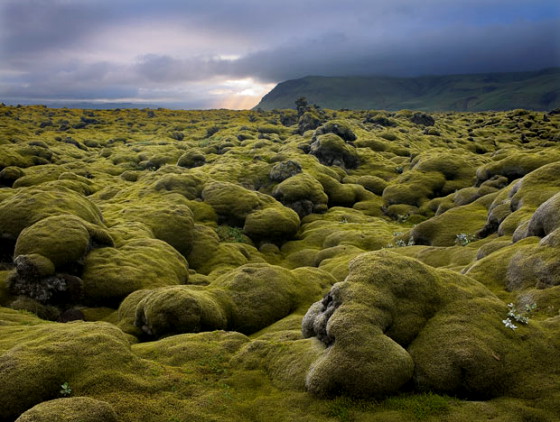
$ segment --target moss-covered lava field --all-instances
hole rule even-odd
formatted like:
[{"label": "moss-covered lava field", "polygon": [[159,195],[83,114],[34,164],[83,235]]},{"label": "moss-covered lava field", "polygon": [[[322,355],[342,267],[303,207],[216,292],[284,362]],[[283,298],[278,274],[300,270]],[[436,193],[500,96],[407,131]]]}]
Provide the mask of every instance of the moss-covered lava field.
[{"label": "moss-covered lava field", "polygon": [[162,421],[487,421],[502,422],[557,421],[560,414],[560,112],[531,112],[437,113],[324,110],[300,104],[300,110],[269,111],[75,110],[0,105],[0,421]]}]

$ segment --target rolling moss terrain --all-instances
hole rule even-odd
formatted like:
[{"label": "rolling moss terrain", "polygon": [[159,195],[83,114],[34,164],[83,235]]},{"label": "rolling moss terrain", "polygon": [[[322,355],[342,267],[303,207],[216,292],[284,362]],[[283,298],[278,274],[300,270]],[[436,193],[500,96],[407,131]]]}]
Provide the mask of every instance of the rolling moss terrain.
[{"label": "rolling moss terrain", "polygon": [[0,420],[7,421],[411,421],[556,421],[560,413],[560,112],[435,113],[321,110],[313,107],[278,111],[77,110],[0,106]]}]

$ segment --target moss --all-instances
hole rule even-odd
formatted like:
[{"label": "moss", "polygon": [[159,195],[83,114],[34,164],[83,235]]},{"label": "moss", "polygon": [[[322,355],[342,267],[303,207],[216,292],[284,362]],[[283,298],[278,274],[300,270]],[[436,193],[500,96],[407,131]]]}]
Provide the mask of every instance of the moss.
[{"label": "moss", "polygon": [[518,153],[508,155],[507,157],[479,168],[476,173],[478,182],[480,183],[485,181],[496,175],[507,177],[510,181],[523,176],[540,167],[553,162],[560,160],[560,155],[556,152],[550,153],[539,152],[532,154],[522,154]]},{"label": "moss", "polygon": [[211,276],[222,274],[242,265],[246,264],[250,261],[251,257],[246,251],[237,247],[240,243],[233,243],[230,242],[226,243],[220,243],[212,257],[196,270],[203,274],[213,275]]},{"label": "moss", "polygon": [[278,183],[283,181],[301,172],[302,168],[298,161],[288,160],[275,164],[271,169],[269,175],[270,180]]},{"label": "moss", "polygon": [[321,351],[321,347],[315,342],[309,339],[299,339],[288,341],[279,342],[274,340],[270,341],[257,339],[246,345],[238,352],[234,358],[235,365],[240,367],[249,369],[260,368],[264,369],[275,385],[282,389],[298,390],[305,391],[305,381],[307,369],[312,362],[318,357]]},{"label": "moss", "polygon": [[304,249],[298,250],[287,253],[283,262],[282,265],[288,268],[313,267],[316,261],[316,256],[318,252],[318,249],[310,248],[306,248]]},{"label": "moss", "polygon": [[356,183],[363,186],[367,190],[377,195],[381,195],[387,186],[387,182],[383,179],[377,176],[369,175],[371,176],[360,176],[356,181]]},{"label": "moss", "polygon": [[307,111],[299,118],[298,123],[298,132],[303,135],[306,131],[313,130],[320,126],[322,122],[321,117],[314,111]]},{"label": "moss", "polygon": [[[2,351],[0,367],[3,380],[0,390],[3,398],[3,405],[0,409],[0,416],[9,421],[38,403],[59,397],[60,384],[67,382],[78,391],[80,375],[104,366],[111,361],[114,367],[125,366],[133,359],[128,342],[120,330],[108,323],[85,323],[81,322],[68,324],[38,323],[29,318],[30,325],[22,332],[19,322],[5,328],[0,347]],[[8,310],[2,309],[3,319],[12,317]],[[60,352],[53,353],[54,349]]]},{"label": "moss", "polygon": [[387,205],[400,204],[406,204],[415,206],[419,206],[442,189],[445,183],[445,177],[439,172],[424,173],[413,171],[409,171],[398,178],[386,187],[383,192],[383,198]]},{"label": "moss", "polygon": [[440,247],[414,246],[399,248],[395,248],[394,252],[407,256],[415,258],[426,264],[436,268],[445,267],[458,270],[470,264],[475,259],[477,252],[476,246],[466,247],[462,246]]},{"label": "moss", "polygon": [[[560,191],[558,147],[553,138],[560,125],[559,115],[529,112],[435,113],[437,137],[410,121],[413,111],[383,112],[309,109],[297,128],[279,127],[296,122],[283,111],[67,110],[0,105],[0,238],[0,304],[34,312],[44,318],[67,320],[70,313],[114,324],[125,348],[116,350],[113,335],[99,336],[99,324],[74,329],[85,322],[47,323],[26,312],[0,308],[0,346],[9,351],[0,355],[1,394],[12,406],[14,394],[36,398],[0,420],[13,420],[40,401],[46,406],[59,396],[60,385],[68,381],[73,395],[108,403],[122,422],[144,420],[167,422],[179,420],[334,420],[383,421],[436,420],[553,421],[558,419],[558,314],[559,294],[557,260],[560,237],[553,198]],[[278,220],[259,226],[263,234],[250,239],[241,229],[255,217],[282,210],[276,199],[297,213],[300,220],[294,237],[268,239]],[[318,335],[302,340],[301,323],[305,311],[331,289],[343,300],[330,317],[326,312],[314,320]],[[513,330],[503,325],[510,301],[519,309],[537,303],[528,323]],[[234,321],[252,337],[232,331],[175,334],[182,330],[209,329],[212,314],[227,314],[226,330],[235,330]],[[339,140],[333,154],[325,147],[324,165],[310,152],[312,143],[323,139]],[[416,228],[428,241],[447,246],[406,245]],[[482,227],[481,238],[461,247],[455,244],[457,234],[472,235]],[[82,274],[87,280],[84,298],[59,289],[81,284]],[[306,380],[334,397],[326,400],[306,392]],[[202,192],[216,183],[221,185],[214,204]],[[346,151],[360,159],[355,169],[344,162]],[[74,228],[80,232],[80,245],[69,247],[78,237],[65,238]],[[22,252],[13,263],[13,253],[19,235]],[[395,398],[383,401],[382,391],[395,391]],[[354,389],[367,399],[344,396]],[[400,247],[362,254],[392,244]],[[150,318],[135,318],[140,307]],[[227,280],[232,286],[214,285],[217,280]],[[415,369],[407,373],[409,358]],[[448,401],[443,394],[461,397]]]},{"label": "moss", "polygon": [[212,282],[210,286],[227,291],[233,304],[230,326],[240,332],[251,333],[265,327],[289,314],[303,303],[311,303],[314,296],[321,294],[321,289],[317,288],[314,295],[309,295],[309,288],[303,289],[298,286],[298,281],[290,271],[283,268],[264,264],[244,265],[233,272],[222,275]]},{"label": "moss", "polygon": [[206,287],[192,286],[178,286],[138,292],[123,302],[118,312],[124,324],[129,324],[134,318],[134,325],[150,336],[160,337],[164,335],[188,332],[208,331],[226,328],[244,333],[251,333],[259,330],[286,316],[301,305],[313,302],[324,291],[324,286],[318,278],[299,280],[288,270],[266,264],[248,264],[219,276]]},{"label": "moss", "polygon": [[157,289],[150,292],[139,301],[135,309],[135,325],[140,328],[146,335],[159,337],[166,335],[178,333],[206,331],[227,328],[227,315],[220,302],[195,286],[174,286]]},{"label": "moss", "polygon": [[322,185],[314,178],[310,175],[305,173],[301,173],[287,179],[275,187],[272,193],[275,198],[286,206],[295,210],[301,218],[313,212],[319,212],[326,211],[328,198],[323,189]]},{"label": "moss", "polygon": [[341,138],[346,142],[350,142],[355,141],[357,137],[347,121],[339,120],[332,120],[327,122],[318,128],[314,134],[319,135],[330,133],[337,135]]},{"label": "moss", "polygon": [[426,393],[422,394],[404,394],[389,398],[383,401],[383,406],[390,409],[400,410],[410,414],[415,420],[424,420],[433,416],[440,417],[449,414],[452,405],[456,405],[457,400],[450,397],[431,393]]},{"label": "moss", "polygon": [[450,246],[454,245],[458,234],[474,234],[483,227],[486,221],[487,209],[482,202],[476,201],[468,205],[454,208],[438,216],[432,218],[419,224],[412,229],[411,234],[415,244],[435,246]]},{"label": "moss", "polygon": [[130,182],[136,182],[140,176],[140,172],[138,171],[127,170],[123,172],[120,177],[124,180]]},{"label": "moss", "polygon": [[253,211],[259,209],[266,203],[271,203],[259,194],[232,183],[222,182],[215,182],[205,185],[202,196],[205,202],[212,206],[218,215],[226,222],[236,225],[243,225],[246,217]]},{"label": "moss", "polygon": [[529,221],[527,229],[527,236],[538,236],[543,237],[551,233],[555,230],[560,227],[560,193],[558,193],[539,206]]},{"label": "moss", "polygon": [[193,214],[189,207],[187,202],[184,197],[178,194],[171,193],[166,195],[154,196],[147,196],[142,199],[142,204],[137,204],[120,207],[119,211],[112,216],[114,219],[134,221],[143,223],[148,227],[155,238],[165,241],[185,256],[190,252],[192,245],[194,223]]},{"label": "moss", "polygon": [[178,193],[190,200],[193,200],[201,196],[203,185],[203,181],[198,177],[188,174],[166,174],[159,178],[154,184],[154,189],[158,192],[173,192]]},{"label": "moss", "polygon": [[219,366],[223,366],[236,352],[246,344],[250,342],[249,338],[240,333],[221,331],[217,331],[177,335],[165,338],[155,342],[149,342],[133,345],[132,348],[135,354],[145,359],[151,359],[166,365],[175,366],[180,366],[192,364],[196,364],[201,367],[206,366],[206,368],[215,372],[221,372]]},{"label": "moss", "polygon": [[12,309],[22,311],[26,311],[32,313],[36,315],[40,318],[46,320],[55,321],[59,318],[60,314],[60,310],[53,306],[45,305],[29,297],[25,296],[19,296],[10,303],[8,307]]},{"label": "moss", "polygon": [[86,223],[78,217],[68,214],[64,215],[59,215],[43,219],[23,230],[18,237],[15,248],[14,256],[30,254],[38,254],[46,257],[58,268],[65,267],[82,259],[90,248],[90,233],[86,227]]},{"label": "moss", "polygon": [[[343,392],[355,396],[378,396],[394,392],[411,379],[421,389],[429,389],[443,393],[487,397],[501,394],[507,389],[512,378],[518,375],[516,370],[503,367],[500,356],[506,356],[523,366],[523,357],[517,355],[522,348],[520,339],[511,336],[501,323],[504,304],[480,284],[473,284],[473,280],[452,272],[431,269],[414,260],[383,251],[361,255],[351,263],[349,275],[343,283],[337,283],[326,298],[312,306],[304,319],[303,332],[306,337],[315,336],[328,346],[310,369],[307,380],[307,390],[322,396]],[[547,347],[542,340],[536,340],[535,347]],[[543,361],[550,359],[548,354]]]},{"label": "moss", "polygon": [[20,422],[48,422],[54,420],[65,422],[81,421],[86,422],[117,422],[118,418],[114,410],[109,403],[102,401],[86,397],[72,397],[52,400],[41,403],[28,410],[15,421]]},{"label": "moss", "polygon": [[216,254],[220,240],[215,230],[207,226],[199,224],[195,224],[193,231],[193,242],[191,251],[187,257],[190,267],[200,272],[201,268]]},{"label": "moss", "polygon": [[328,206],[346,206],[350,207],[357,202],[374,197],[371,193],[367,192],[361,185],[355,184],[341,184],[334,178],[324,174],[318,174],[317,179],[322,185],[328,197]]},{"label": "moss", "polygon": [[383,201],[380,197],[376,197],[376,198],[368,200],[356,202],[352,207],[352,208],[360,211],[365,215],[373,217],[381,217],[384,215],[382,209]]},{"label": "moss", "polygon": [[323,164],[329,166],[335,165],[344,168],[354,168],[358,166],[359,158],[354,148],[345,144],[344,140],[340,137],[331,133],[332,134],[319,135],[315,141],[311,144],[309,153],[317,157],[318,160]]},{"label": "moss", "polygon": [[15,240],[23,229],[35,223],[44,218],[57,214],[71,214],[81,218],[87,222],[95,224],[102,224],[102,219],[101,214],[97,207],[86,198],[78,194],[71,190],[62,188],[55,190],[46,190],[31,188],[19,190],[7,200],[3,201],[0,205],[0,233],[6,238]]},{"label": "moss", "polygon": [[300,220],[297,213],[291,209],[281,206],[277,206],[255,211],[247,216],[243,230],[246,235],[253,239],[260,240],[284,240],[293,237],[297,232],[299,228]]},{"label": "moss", "polygon": [[184,257],[166,243],[156,239],[137,239],[127,242],[124,246],[117,248],[102,248],[91,251],[86,257],[82,277],[84,284],[84,293],[86,301],[90,303],[111,305],[117,303],[129,294],[138,289],[186,283],[188,279],[188,264]]},{"label": "moss", "polygon": [[204,165],[206,161],[205,155],[202,150],[195,148],[189,150],[180,156],[177,162],[177,166],[188,168],[198,167]]},{"label": "moss", "polygon": [[12,187],[15,181],[20,178],[25,174],[21,168],[13,166],[9,166],[4,168],[0,172],[0,185],[10,187]]}]

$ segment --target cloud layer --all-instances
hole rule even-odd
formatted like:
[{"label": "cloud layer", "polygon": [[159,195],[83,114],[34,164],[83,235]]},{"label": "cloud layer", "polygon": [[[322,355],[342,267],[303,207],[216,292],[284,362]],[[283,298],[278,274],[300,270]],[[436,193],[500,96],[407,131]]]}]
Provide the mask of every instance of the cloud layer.
[{"label": "cloud layer", "polygon": [[225,106],[251,106],[277,82],[308,75],[355,75],[378,74],[401,76],[481,72],[533,70],[560,65],[560,7],[556,0],[463,1],[427,0],[420,3],[407,0],[297,0],[270,1],[252,0],[161,1],[133,0],[5,0],[0,7],[0,101],[38,102],[57,99],[80,100],[126,100],[189,108],[205,108]]}]

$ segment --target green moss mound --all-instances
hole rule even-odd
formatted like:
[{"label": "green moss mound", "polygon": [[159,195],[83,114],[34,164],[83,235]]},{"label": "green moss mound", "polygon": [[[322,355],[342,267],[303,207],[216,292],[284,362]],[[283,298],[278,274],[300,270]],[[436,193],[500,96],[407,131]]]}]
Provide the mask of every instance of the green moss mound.
[{"label": "green moss mound", "polygon": [[33,254],[38,254],[46,257],[58,268],[65,267],[82,259],[94,244],[112,246],[112,240],[108,233],[101,228],[87,223],[78,217],[68,214],[62,214],[43,219],[23,230],[18,237],[15,247],[14,256]]},{"label": "green moss mound", "polygon": [[243,230],[246,235],[253,239],[261,240],[265,239],[269,240],[288,239],[294,236],[298,232],[300,221],[298,214],[291,209],[284,207],[278,206],[276,207],[269,207],[262,210],[258,210],[248,215],[245,221]]},{"label": "green moss mound", "polygon": [[[325,298],[311,307],[304,318],[303,333],[305,337],[317,337],[326,347],[320,357],[311,365],[307,378],[307,389],[318,396],[329,396],[343,392],[355,397],[380,396],[394,393],[410,381],[419,389],[470,397],[490,397],[503,394],[524,376],[519,367],[532,366],[532,370],[543,371],[551,357],[546,340],[542,338],[538,327],[533,327],[531,346],[545,353],[536,364],[525,362],[523,349],[527,346],[520,337],[514,336],[502,322],[505,306],[501,301],[482,285],[456,273],[432,269],[413,259],[398,256],[388,250],[360,255],[351,263],[349,275],[343,283],[337,283]],[[502,365],[502,359],[507,359],[516,369]]]},{"label": "green moss mound", "polygon": [[272,193],[275,198],[283,204],[297,212],[300,218],[313,212],[323,212],[327,210],[328,197],[325,193],[321,184],[309,174],[302,173],[289,178],[276,186]]},{"label": "green moss mound", "polygon": [[134,321],[135,326],[142,329],[145,334],[158,337],[175,333],[195,332],[228,329],[248,334],[253,333],[285,317],[300,307],[313,302],[324,290],[324,284],[316,277],[307,278],[294,276],[288,269],[264,264],[247,264],[221,275],[205,287],[195,286],[181,286],[169,287],[133,294],[123,302],[119,311],[120,318],[125,324]]},{"label": "green moss mound", "polygon": [[173,193],[165,195],[161,195],[156,197],[150,196],[142,198],[142,205],[130,205],[120,210],[115,218],[142,223],[149,228],[154,237],[168,243],[185,256],[190,252],[192,245],[194,222],[194,216],[188,205],[187,201],[183,196]]},{"label": "green moss mound", "polygon": [[[20,324],[15,323],[3,328],[5,334],[1,343],[0,372],[4,381],[0,388],[3,399],[3,405],[0,409],[0,416],[6,420],[14,419],[28,409],[40,403],[57,398],[62,384],[68,382],[71,387],[87,380],[80,380],[80,376],[88,371],[96,372],[96,368],[104,367],[108,361],[115,368],[121,365],[125,366],[133,360],[128,341],[120,330],[108,323],[85,323],[81,322],[68,324],[38,323],[39,320],[29,319],[30,324],[22,334]],[[43,407],[51,410],[58,405],[64,406],[64,402],[48,405],[44,403]],[[68,402],[69,412],[80,411]],[[107,406],[99,406],[98,410],[105,408]],[[30,414],[38,413],[38,408]],[[58,351],[56,354],[53,347]]]},{"label": "green moss mound", "polygon": [[264,203],[269,202],[257,193],[244,188],[236,184],[224,182],[213,182],[205,186],[202,195],[204,201],[213,207],[216,212],[225,222],[229,222],[235,225],[243,225],[246,217],[253,211],[262,207]]},{"label": "green moss mound", "polygon": [[347,145],[341,137],[331,133],[324,135],[319,135],[315,141],[311,144],[309,153],[317,157],[317,158],[322,164],[330,166],[335,165],[344,168],[355,168],[358,166],[359,160],[358,156],[354,148]]},{"label": "green moss mound", "polygon": [[86,397],[72,397],[52,400],[38,404],[21,415],[16,421],[19,422],[47,422],[55,420],[62,422],[82,421],[85,422],[117,422],[118,418],[112,407],[106,402]]},{"label": "green moss mound", "polygon": [[188,264],[184,257],[165,242],[155,239],[138,239],[127,242],[124,246],[117,248],[101,248],[92,251],[86,256],[82,278],[84,283],[84,293],[86,301],[97,304],[115,304],[134,291],[144,288],[151,288],[160,286],[182,284],[186,283],[188,279]]},{"label": "green moss mound", "polygon": [[16,240],[23,229],[47,217],[57,214],[72,214],[87,222],[98,225],[102,224],[102,217],[99,209],[86,198],[71,190],[64,188],[44,190],[36,188],[18,190],[10,197],[0,203],[0,232],[3,237]]}]

